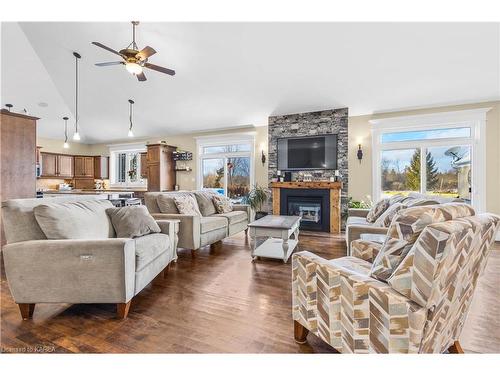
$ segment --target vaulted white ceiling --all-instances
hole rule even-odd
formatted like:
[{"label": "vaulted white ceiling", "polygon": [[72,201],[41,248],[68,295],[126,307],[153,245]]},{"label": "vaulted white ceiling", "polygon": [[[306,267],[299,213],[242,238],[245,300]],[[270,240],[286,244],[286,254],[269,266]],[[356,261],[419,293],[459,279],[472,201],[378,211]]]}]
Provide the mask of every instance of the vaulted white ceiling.
[{"label": "vaulted white ceiling", "polygon": [[[139,47],[150,45],[158,51],[149,62],[175,69],[177,74],[173,77],[146,70],[147,82],[139,82],[121,66],[100,68],[93,65],[97,62],[116,61],[116,56],[92,45],[91,41],[99,41],[117,50],[125,47],[131,42],[131,29],[128,23],[38,23],[2,24],[2,105],[12,102],[18,110],[26,107],[29,113],[40,117],[39,134],[44,137],[61,138],[63,130],[62,116],[74,117],[74,50],[82,55],[80,67],[80,119],[84,142],[93,143],[126,139],[128,124],[128,97],[136,101],[134,126],[137,137],[165,135],[251,125],[266,125],[268,115],[348,107],[350,116],[406,108],[500,99],[500,40],[498,24],[452,23],[141,23],[136,34]],[[40,102],[48,103],[48,107],[39,107]]]}]

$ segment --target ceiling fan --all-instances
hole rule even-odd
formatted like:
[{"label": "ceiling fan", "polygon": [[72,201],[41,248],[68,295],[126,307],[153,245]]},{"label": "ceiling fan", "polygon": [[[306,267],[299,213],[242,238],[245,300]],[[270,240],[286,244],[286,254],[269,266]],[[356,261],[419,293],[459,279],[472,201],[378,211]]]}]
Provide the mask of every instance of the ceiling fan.
[{"label": "ceiling fan", "polygon": [[157,52],[151,47],[147,46],[140,51],[135,41],[135,29],[139,22],[137,21],[132,21],[133,28],[132,32],[133,40],[127,47],[119,51],[114,50],[99,42],[91,42],[95,45],[119,56],[122,57],[123,61],[96,63],[95,66],[100,66],[125,65],[127,71],[136,76],[139,81],[146,81],[146,78],[142,68],[147,68],[170,75],[175,75],[175,71],[167,68],[152,64],[148,62],[149,57]]}]

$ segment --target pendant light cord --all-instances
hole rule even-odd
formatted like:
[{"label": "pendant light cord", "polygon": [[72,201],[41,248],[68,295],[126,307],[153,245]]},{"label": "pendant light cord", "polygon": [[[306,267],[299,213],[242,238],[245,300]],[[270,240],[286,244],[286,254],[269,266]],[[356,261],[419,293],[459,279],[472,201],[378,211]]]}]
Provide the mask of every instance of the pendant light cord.
[{"label": "pendant light cord", "polygon": [[129,127],[129,131],[131,131],[133,126],[132,119],[133,103],[135,103],[131,100],[129,100],[130,105],[129,116],[130,125]]},{"label": "pendant light cord", "polygon": [[66,144],[68,139],[67,134],[67,120],[66,118],[64,119],[65,123],[65,142]]},{"label": "pendant light cord", "polygon": [[78,57],[75,56],[76,63],[75,66],[75,88],[76,92],[75,97],[75,130],[77,134],[78,132],[78,122],[79,118],[78,113],[78,93],[79,89],[78,84]]}]

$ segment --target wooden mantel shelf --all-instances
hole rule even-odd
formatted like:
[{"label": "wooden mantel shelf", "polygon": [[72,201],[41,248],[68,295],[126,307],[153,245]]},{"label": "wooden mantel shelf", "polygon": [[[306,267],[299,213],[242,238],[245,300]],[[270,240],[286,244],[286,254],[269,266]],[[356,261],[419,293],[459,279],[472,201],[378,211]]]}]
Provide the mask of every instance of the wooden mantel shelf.
[{"label": "wooden mantel shelf", "polygon": [[280,205],[280,201],[281,189],[328,189],[330,193],[330,233],[340,233],[341,218],[340,215],[341,210],[340,203],[340,191],[342,187],[342,182],[318,181],[313,181],[311,182],[272,182],[270,185],[272,189],[273,215],[280,215],[281,210]]},{"label": "wooden mantel shelf", "polygon": [[342,182],[319,181],[314,181],[310,182],[272,182],[271,185],[272,188],[289,188],[294,189],[292,188],[299,189],[341,189],[342,185]]}]

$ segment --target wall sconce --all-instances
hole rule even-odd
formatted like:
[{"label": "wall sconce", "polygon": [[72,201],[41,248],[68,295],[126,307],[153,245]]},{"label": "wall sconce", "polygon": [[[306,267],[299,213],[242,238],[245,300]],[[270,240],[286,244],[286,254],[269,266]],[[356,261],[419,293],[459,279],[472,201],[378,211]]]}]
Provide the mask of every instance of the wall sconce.
[{"label": "wall sconce", "polygon": [[266,161],[266,156],[263,149],[261,151],[261,161],[263,166],[265,165]]},{"label": "wall sconce", "polygon": [[363,153],[361,144],[358,145],[357,157],[360,163],[361,163],[361,161],[363,157]]}]

